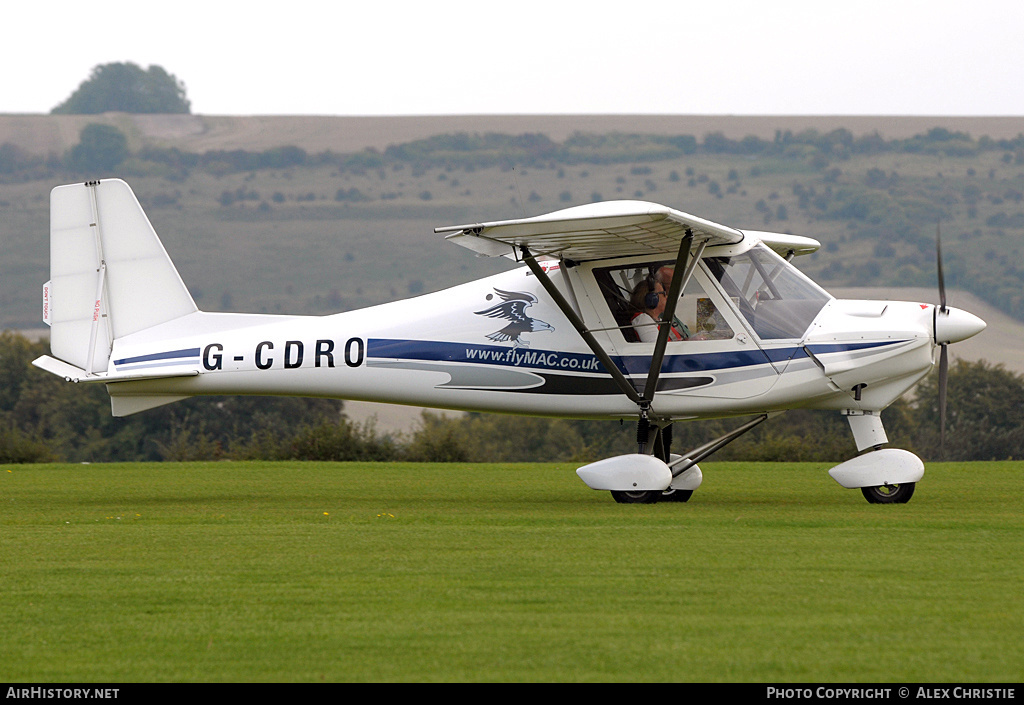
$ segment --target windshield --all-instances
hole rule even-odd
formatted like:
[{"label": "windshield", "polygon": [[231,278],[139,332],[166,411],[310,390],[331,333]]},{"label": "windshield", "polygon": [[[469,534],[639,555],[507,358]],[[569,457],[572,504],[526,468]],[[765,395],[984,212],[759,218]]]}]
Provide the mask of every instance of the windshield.
[{"label": "windshield", "polygon": [[732,299],[760,339],[778,339],[801,338],[818,313],[830,299],[830,295],[763,244],[759,244],[748,252],[731,257],[705,258],[705,262],[728,296]]}]

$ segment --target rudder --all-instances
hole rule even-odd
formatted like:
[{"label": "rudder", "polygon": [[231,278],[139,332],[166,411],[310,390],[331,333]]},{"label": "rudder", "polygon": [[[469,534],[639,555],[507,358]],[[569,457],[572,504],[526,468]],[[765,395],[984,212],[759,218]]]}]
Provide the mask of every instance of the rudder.
[{"label": "rudder", "polygon": [[107,370],[113,340],[197,311],[197,307],[130,187],[123,180],[111,179],[56,187],[51,193],[51,280],[49,288],[49,320],[51,327],[51,351],[54,356],[80,368],[90,374]]}]

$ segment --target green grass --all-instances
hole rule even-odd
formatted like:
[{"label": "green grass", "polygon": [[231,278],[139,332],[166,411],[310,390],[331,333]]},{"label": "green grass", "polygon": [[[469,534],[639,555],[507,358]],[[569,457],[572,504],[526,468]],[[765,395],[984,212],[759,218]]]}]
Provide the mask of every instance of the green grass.
[{"label": "green grass", "polygon": [[857,491],[843,490],[825,475],[826,464],[706,464],[704,485],[688,504],[620,505],[581,484],[570,465],[493,465],[225,463],[8,466],[0,469],[0,678],[12,682],[291,681],[471,681],[1020,682],[1024,674],[1024,519],[1020,493],[1023,463],[933,464],[908,505],[868,505]]}]

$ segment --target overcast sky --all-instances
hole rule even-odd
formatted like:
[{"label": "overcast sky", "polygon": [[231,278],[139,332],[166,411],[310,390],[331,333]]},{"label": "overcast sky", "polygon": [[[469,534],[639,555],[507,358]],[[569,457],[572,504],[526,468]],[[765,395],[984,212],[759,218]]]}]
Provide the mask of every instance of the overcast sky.
[{"label": "overcast sky", "polygon": [[0,44],[0,113],[45,113],[67,98],[98,64],[130,61],[145,67],[156,63],[185,83],[194,114],[219,115],[671,114],[806,115],[1024,115],[1024,4],[1018,0],[858,0],[842,3],[801,0],[746,0],[578,2],[520,0],[504,3],[434,0],[430,2],[228,2],[221,0],[10,3],[4,10],[4,40]]}]

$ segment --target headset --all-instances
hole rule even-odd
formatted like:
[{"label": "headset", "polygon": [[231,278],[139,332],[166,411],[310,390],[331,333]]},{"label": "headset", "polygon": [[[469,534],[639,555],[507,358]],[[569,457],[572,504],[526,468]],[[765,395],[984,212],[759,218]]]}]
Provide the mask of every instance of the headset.
[{"label": "headset", "polygon": [[645,308],[649,310],[654,309],[659,305],[660,299],[660,293],[655,291],[656,282],[652,276],[648,276],[645,280],[649,291],[645,297],[644,302]]}]

